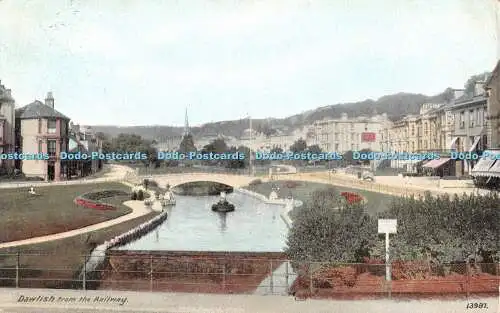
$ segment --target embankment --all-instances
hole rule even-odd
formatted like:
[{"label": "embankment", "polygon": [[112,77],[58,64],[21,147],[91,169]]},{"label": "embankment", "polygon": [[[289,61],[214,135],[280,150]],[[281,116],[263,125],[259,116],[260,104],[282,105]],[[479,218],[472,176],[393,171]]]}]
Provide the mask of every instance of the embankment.
[{"label": "embankment", "polygon": [[90,283],[87,288],[92,289],[97,284],[100,277],[100,271],[102,268],[103,263],[106,259],[106,254],[109,249],[125,245],[140,238],[156,228],[166,220],[168,216],[167,211],[164,211],[150,220],[96,247],[92,252],[84,266],[79,276],[82,281],[84,279]]}]

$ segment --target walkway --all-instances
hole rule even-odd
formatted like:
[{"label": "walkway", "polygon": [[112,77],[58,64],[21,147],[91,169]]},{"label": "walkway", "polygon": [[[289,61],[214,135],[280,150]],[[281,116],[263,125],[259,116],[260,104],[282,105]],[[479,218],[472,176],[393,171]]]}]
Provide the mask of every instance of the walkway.
[{"label": "walkway", "polygon": [[5,248],[9,248],[19,246],[43,243],[54,240],[63,239],[79,235],[113,226],[145,215],[151,212],[151,210],[146,208],[143,201],[135,201],[132,200],[124,202],[124,204],[132,209],[132,212],[114,219],[103,222],[85,227],[65,232],[49,235],[31,238],[22,240],[14,241],[10,242],[0,243],[0,249]]},{"label": "walkway", "polygon": [[[285,296],[230,295],[210,294],[199,294],[147,292],[124,292],[111,290],[89,291],[76,290],[12,289],[0,289],[0,312],[34,312],[93,312],[130,312],[139,313],[143,312],[196,313],[291,313],[367,313],[403,312],[408,313],[442,313],[473,312],[491,313],[498,312],[498,298],[482,298],[470,300],[470,302],[487,303],[487,308],[466,310],[467,300],[444,301],[434,301],[430,300],[420,301],[362,300],[353,301],[325,300],[316,300],[296,301],[293,297]],[[21,295],[26,299],[33,299],[35,303],[27,303],[19,302]]]},{"label": "walkway", "polygon": [[68,185],[87,184],[117,181],[124,181],[126,174],[132,170],[130,167],[123,165],[108,164],[104,166],[106,166],[109,170],[102,175],[102,177],[94,177],[78,179],[66,181],[53,182],[39,181],[6,181],[0,182],[0,188],[21,188],[25,187],[28,188],[32,186],[37,187],[45,186]]},{"label": "walkway", "polygon": [[387,178],[386,176],[379,177],[375,175],[375,182],[369,182],[358,179],[351,175],[340,173],[331,174],[323,172],[313,172],[309,173],[302,173],[290,175],[286,178],[289,180],[295,180],[315,182],[353,188],[393,195],[422,194],[427,191],[436,194],[452,194],[475,193],[486,194],[490,191],[473,188],[438,188],[434,186],[425,185],[407,184],[402,178],[396,177]]}]

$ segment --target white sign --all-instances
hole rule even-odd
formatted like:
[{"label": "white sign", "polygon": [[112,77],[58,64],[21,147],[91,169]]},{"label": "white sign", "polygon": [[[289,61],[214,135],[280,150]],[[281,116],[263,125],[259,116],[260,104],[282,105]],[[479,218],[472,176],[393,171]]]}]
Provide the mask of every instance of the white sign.
[{"label": "white sign", "polygon": [[395,219],[378,219],[378,233],[396,233],[397,231],[397,220]]}]

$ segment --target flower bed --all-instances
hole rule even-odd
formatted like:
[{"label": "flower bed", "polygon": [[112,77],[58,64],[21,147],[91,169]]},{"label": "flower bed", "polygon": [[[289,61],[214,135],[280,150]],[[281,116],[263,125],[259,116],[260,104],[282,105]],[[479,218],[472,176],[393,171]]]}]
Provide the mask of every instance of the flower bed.
[{"label": "flower bed", "polygon": [[92,209],[103,210],[114,210],[118,209],[115,206],[95,201],[84,199],[80,197],[77,197],[74,201],[75,204],[81,206]]},{"label": "flower bed", "polygon": [[106,198],[121,196],[128,196],[127,192],[119,190],[103,190],[105,191],[90,192],[75,198],[74,203],[77,205],[82,206],[88,208],[100,210],[116,210],[117,208],[116,206],[99,201]]},{"label": "flower bed", "polygon": [[349,204],[358,203],[362,202],[364,199],[363,197],[356,193],[352,192],[341,192],[341,196],[343,196]]}]

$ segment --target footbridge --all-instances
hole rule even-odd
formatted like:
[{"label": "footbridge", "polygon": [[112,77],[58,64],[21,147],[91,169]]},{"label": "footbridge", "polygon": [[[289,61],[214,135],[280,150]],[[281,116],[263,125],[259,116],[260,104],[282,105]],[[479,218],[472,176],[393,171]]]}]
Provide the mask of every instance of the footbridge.
[{"label": "footbridge", "polygon": [[[192,182],[202,181],[206,181],[215,182],[227,185],[236,188],[249,185],[248,184],[257,178],[253,176],[241,175],[227,174],[205,173],[186,173],[182,174],[170,174],[149,176],[161,185],[163,186],[168,183],[171,187],[173,187],[187,183]],[[148,178],[148,176],[145,176],[141,178]]]}]

